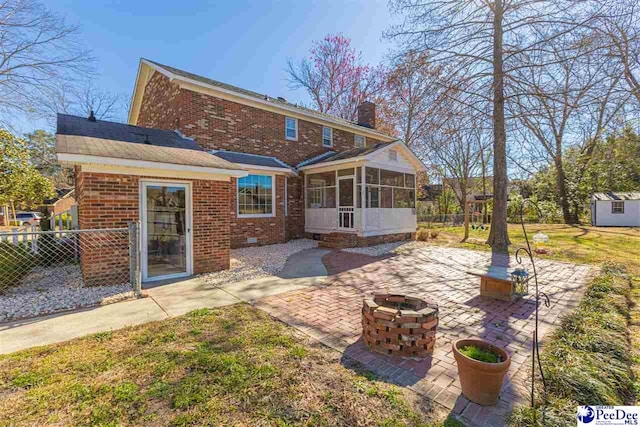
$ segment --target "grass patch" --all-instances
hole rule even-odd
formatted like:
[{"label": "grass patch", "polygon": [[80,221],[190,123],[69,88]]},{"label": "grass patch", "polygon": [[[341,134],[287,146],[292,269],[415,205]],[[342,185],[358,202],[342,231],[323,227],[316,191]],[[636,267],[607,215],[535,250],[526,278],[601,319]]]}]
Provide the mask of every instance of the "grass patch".
[{"label": "grass patch", "polygon": [[357,366],[344,367],[337,353],[320,345],[313,344],[294,334],[290,328],[248,305],[241,304],[218,309],[198,310],[181,317],[89,336],[68,342],[0,356],[0,425],[23,426],[52,424],[61,425],[311,425],[344,425],[437,426],[456,424],[413,393],[378,380]]},{"label": "grass patch", "polygon": [[472,359],[488,363],[496,363],[500,362],[500,355],[494,352],[488,350],[482,349],[476,346],[465,346],[459,349],[460,353]]},{"label": "grass patch", "polygon": [[[548,402],[542,402],[537,415],[539,421],[544,415],[547,425],[575,425],[575,410],[578,405],[620,405],[631,404],[635,401],[634,378],[631,366],[633,355],[627,331],[631,307],[630,299],[631,279],[624,266],[617,264],[605,263],[599,276],[591,281],[578,308],[563,319],[559,327],[548,339],[541,354],[541,360],[547,383]],[[533,414],[531,408],[519,408],[511,415],[511,425],[522,426],[533,425]]]}]

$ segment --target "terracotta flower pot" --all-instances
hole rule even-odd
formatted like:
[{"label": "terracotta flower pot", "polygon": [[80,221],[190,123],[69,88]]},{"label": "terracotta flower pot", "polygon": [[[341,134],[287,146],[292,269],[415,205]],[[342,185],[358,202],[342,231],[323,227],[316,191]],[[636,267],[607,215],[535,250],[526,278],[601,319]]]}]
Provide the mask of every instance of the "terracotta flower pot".
[{"label": "terracotta flower pot", "polygon": [[[455,359],[457,363],[459,376],[462,389],[462,394],[471,401],[481,405],[488,406],[495,405],[501,390],[504,377],[510,365],[511,359],[509,354],[501,348],[492,345],[486,341],[475,339],[463,339],[455,341],[452,345]],[[489,363],[472,359],[461,353],[458,349],[467,346],[473,346],[500,354],[502,361],[497,363]]]}]

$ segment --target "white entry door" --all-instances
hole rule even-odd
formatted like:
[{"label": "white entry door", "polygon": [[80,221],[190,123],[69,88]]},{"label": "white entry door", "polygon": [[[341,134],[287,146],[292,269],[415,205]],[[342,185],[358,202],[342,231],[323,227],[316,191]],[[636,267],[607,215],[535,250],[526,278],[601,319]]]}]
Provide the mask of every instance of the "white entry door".
[{"label": "white entry door", "polygon": [[187,276],[192,274],[191,259],[192,248],[191,235],[191,202],[190,185],[186,183],[160,182],[143,182],[141,188],[141,196],[142,252],[142,281],[149,281]]}]

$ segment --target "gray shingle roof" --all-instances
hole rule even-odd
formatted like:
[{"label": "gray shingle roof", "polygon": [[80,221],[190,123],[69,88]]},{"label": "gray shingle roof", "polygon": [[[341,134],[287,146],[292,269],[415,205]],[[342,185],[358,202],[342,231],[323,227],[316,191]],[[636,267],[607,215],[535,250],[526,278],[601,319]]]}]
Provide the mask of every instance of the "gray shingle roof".
[{"label": "gray shingle roof", "polygon": [[171,66],[166,65],[144,58],[142,59],[166,70],[173,74],[209,85],[221,88],[263,100],[270,101],[276,104],[280,104],[298,109],[303,113],[312,114],[329,120],[341,122],[346,125],[359,127],[368,132],[375,132],[384,135],[374,129],[360,125],[355,122],[324,113],[296,104],[290,103],[286,101],[235,86],[212,79],[188,72]]},{"label": "gray shingle roof", "polygon": [[165,131],[156,129],[125,125],[118,123],[103,121],[92,122],[84,118],[60,114],[58,118],[58,129],[56,133],[56,154],[69,154],[139,161],[232,170],[243,170],[240,166],[218,157],[212,155],[203,150],[192,140],[183,137],[171,131]]},{"label": "gray shingle roof", "polygon": [[209,153],[215,156],[219,157],[230,162],[250,165],[279,168],[286,168],[293,169],[288,164],[274,157],[230,151],[222,150],[214,150]]},{"label": "gray shingle roof", "polygon": [[613,201],[636,200],[640,200],[640,192],[607,192],[605,193],[594,193],[592,197],[596,200],[601,200],[603,201],[608,200]]},{"label": "gray shingle roof", "polygon": [[89,120],[85,117],[81,117],[64,114],[57,114],[57,134],[81,136],[133,143],[146,144],[145,141],[149,141],[150,145],[155,146],[170,147],[203,151],[201,147],[192,139],[182,137],[177,133],[172,131],[149,128],[107,121],[97,120],[94,122]]}]

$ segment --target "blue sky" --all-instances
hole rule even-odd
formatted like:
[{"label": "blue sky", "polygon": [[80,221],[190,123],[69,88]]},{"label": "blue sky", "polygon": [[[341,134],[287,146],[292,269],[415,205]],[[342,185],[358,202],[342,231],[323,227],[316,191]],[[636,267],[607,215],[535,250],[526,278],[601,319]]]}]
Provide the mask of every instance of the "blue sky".
[{"label": "blue sky", "polygon": [[[83,38],[97,60],[96,67],[101,75],[96,78],[96,86],[115,92],[131,94],[140,56],[272,96],[284,96],[293,102],[308,102],[304,91],[288,89],[285,70],[287,58],[301,58],[307,54],[312,42],[327,34],[340,32],[352,39],[352,45],[361,52],[365,61],[374,64],[379,62],[391,47],[390,43],[382,39],[382,34],[393,22],[386,0],[262,1],[151,1],[45,0],[45,5],[71,23],[80,25]],[[27,121],[22,127],[27,130],[39,124]]]}]

